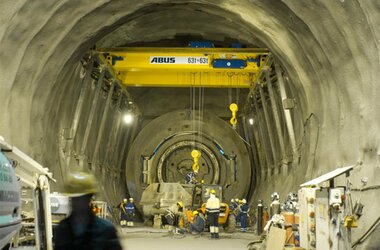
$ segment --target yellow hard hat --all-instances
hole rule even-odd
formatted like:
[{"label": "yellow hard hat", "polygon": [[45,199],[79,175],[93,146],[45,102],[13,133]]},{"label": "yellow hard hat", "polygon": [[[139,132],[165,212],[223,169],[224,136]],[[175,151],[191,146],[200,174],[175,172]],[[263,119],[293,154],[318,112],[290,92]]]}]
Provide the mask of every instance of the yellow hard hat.
[{"label": "yellow hard hat", "polygon": [[211,189],[210,192],[210,194],[216,194],[216,191],[213,189]]},{"label": "yellow hard hat", "polygon": [[129,197],[129,201],[132,202],[135,200],[131,197],[130,199]]},{"label": "yellow hard hat", "polygon": [[200,213],[196,210],[194,211],[193,212],[193,216],[198,215]]},{"label": "yellow hard hat", "polygon": [[95,178],[92,174],[84,172],[73,172],[68,174],[67,180],[65,184],[65,191],[69,196],[76,197],[81,196],[87,194],[93,194],[97,193],[98,189],[97,188],[97,184]]},{"label": "yellow hard hat", "polygon": [[178,203],[177,201],[177,205],[180,207],[183,207],[183,203],[184,202],[180,201]]}]

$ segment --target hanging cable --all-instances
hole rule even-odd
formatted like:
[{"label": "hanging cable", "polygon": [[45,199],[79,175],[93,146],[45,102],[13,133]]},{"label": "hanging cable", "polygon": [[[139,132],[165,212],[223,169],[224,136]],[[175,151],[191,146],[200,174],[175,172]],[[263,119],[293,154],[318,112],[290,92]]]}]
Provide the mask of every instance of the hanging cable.
[{"label": "hanging cable", "polygon": [[204,102],[204,87],[199,87],[199,98],[198,96],[199,104],[198,102],[199,108],[198,106],[199,112],[199,126],[198,128],[199,138],[200,136],[199,140],[202,145],[203,141],[203,135],[202,137],[203,129],[203,120]]},{"label": "hanging cable", "polygon": [[232,75],[231,77],[230,73],[228,73],[228,86],[229,84],[230,88],[228,88],[228,96],[229,100],[228,104],[229,106],[232,102],[232,86],[231,79]]},{"label": "hanging cable", "polygon": [[193,130],[192,137],[192,148],[194,151],[195,147],[195,139],[196,123],[195,119],[196,101],[196,90],[194,86],[195,84],[195,73],[193,73],[192,76],[192,132]]},{"label": "hanging cable", "polygon": [[238,88],[236,88],[236,103],[239,107],[239,101],[240,89]]}]

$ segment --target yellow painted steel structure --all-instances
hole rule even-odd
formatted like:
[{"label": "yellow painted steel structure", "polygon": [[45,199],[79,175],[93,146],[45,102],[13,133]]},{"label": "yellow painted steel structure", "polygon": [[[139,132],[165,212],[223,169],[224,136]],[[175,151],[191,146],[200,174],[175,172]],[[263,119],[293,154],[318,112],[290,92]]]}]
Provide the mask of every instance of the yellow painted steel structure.
[{"label": "yellow painted steel structure", "polygon": [[[113,69],[116,75],[122,83],[128,86],[159,87],[202,87],[225,88],[249,88],[253,87],[262,69],[266,64],[268,57],[268,49],[238,48],[147,48],[122,48],[102,49],[98,50],[99,55],[104,58]],[[218,61],[229,66],[224,67],[219,67],[214,64]],[[230,66],[235,62],[243,64],[234,68]]]}]

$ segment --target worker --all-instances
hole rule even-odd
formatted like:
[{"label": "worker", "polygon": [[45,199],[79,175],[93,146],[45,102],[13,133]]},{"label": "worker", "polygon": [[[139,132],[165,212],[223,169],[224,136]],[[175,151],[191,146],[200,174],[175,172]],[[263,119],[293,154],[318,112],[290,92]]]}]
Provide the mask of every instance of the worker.
[{"label": "worker", "polygon": [[134,199],[133,198],[129,198],[129,202],[125,205],[126,213],[126,218],[127,226],[130,227],[134,226],[135,207],[133,203]]},{"label": "worker", "polygon": [[206,210],[209,226],[210,224],[210,228],[211,238],[214,239],[219,239],[219,230],[218,219],[220,211],[220,203],[219,199],[215,196],[216,192],[213,188],[211,191],[210,189],[210,197],[207,201],[206,206]]},{"label": "worker", "polygon": [[280,201],[280,197],[278,193],[279,192],[275,192],[271,194],[271,198],[272,202],[270,205],[270,215],[271,219],[275,214],[280,214],[281,209],[280,208],[281,205],[279,199]]},{"label": "worker", "polygon": [[91,198],[97,191],[97,184],[94,176],[88,173],[82,172],[77,172],[73,173],[70,173],[65,184],[66,193],[68,193],[71,198],[71,214],[59,223],[55,230],[53,241],[54,241],[54,250],[78,249],[121,250],[121,246],[117,236],[115,227],[109,222],[94,215],[91,210],[90,205]]},{"label": "worker", "polygon": [[241,207],[243,204],[242,205],[242,200],[238,199],[237,202],[237,206],[235,210],[236,221],[236,225],[239,226],[241,226]]},{"label": "worker", "polygon": [[177,206],[176,223],[176,233],[184,234],[185,232],[185,210],[184,205],[182,201],[178,201],[180,202],[177,202]]},{"label": "worker", "polygon": [[120,210],[120,225],[121,227],[125,227],[127,224],[127,210],[126,206],[127,204],[127,200],[125,197],[123,200],[118,206]]},{"label": "worker", "polygon": [[199,234],[204,231],[205,221],[205,219],[200,215],[198,211],[194,210],[196,211],[193,211],[193,219],[191,223],[190,222],[190,227],[189,229],[190,233],[195,234]]},{"label": "worker", "polygon": [[249,207],[246,200],[244,198],[242,201],[242,206],[240,207],[241,215],[241,231],[246,232],[247,230],[247,221],[248,217]]},{"label": "worker", "polygon": [[235,199],[231,199],[231,201],[229,205],[230,209],[232,212],[236,209],[238,205],[235,201]]},{"label": "worker", "polygon": [[185,229],[184,231],[183,225],[184,227],[183,222],[180,228],[180,222],[184,217],[184,207],[182,201],[180,201],[165,210],[164,218],[163,222],[164,226],[165,224],[169,226],[169,233],[176,233],[174,234],[184,233]]},{"label": "worker", "polygon": [[189,172],[186,176],[186,184],[196,184],[199,182],[196,180],[196,176],[198,172],[196,171],[193,171]]}]

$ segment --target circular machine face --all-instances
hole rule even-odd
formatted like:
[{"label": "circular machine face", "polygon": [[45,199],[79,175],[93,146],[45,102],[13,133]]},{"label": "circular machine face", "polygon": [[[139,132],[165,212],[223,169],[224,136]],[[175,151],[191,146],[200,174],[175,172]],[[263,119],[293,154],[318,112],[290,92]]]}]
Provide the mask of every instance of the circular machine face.
[{"label": "circular machine face", "polygon": [[185,140],[173,144],[162,154],[159,160],[157,168],[157,176],[159,182],[178,182],[185,185],[186,175],[194,170],[192,167],[194,163],[191,153],[194,149],[198,150],[201,154],[198,162],[199,166],[199,170],[196,179],[199,181],[203,180],[205,184],[219,184],[219,163],[216,156],[212,150],[203,143]]},{"label": "circular machine face", "polygon": [[[187,174],[191,172],[194,161],[191,152],[197,149],[201,155],[198,160],[199,170],[195,178],[199,181],[203,180],[205,184],[220,185],[223,190],[223,199],[227,201],[232,198],[246,196],[250,188],[251,178],[251,167],[248,153],[245,144],[227,122],[209,113],[205,114],[201,122],[197,121],[197,125],[201,124],[202,129],[196,128],[192,132],[191,125],[194,117],[189,118],[186,111],[176,111],[161,116],[152,121],[143,128],[134,141],[128,153],[126,165],[126,175],[127,185],[130,195],[135,198],[138,202],[144,189],[150,184],[154,183],[173,182],[185,184]],[[199,119],[198,113],[194,112],[195,119]]]}]

